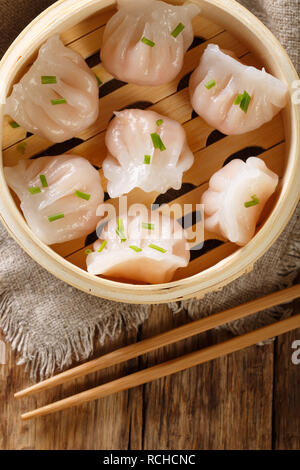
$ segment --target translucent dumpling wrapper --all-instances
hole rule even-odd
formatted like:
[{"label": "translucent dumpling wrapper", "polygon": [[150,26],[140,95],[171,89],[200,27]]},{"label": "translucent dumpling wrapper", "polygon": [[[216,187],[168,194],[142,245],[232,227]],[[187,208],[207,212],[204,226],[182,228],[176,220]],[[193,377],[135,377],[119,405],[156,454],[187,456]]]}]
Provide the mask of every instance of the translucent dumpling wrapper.
[{"label": "translucent dumpling wrapper", "polygon": [[190,256],[184,230],[176,221],[160,214],[156,214],[156,217],[139,214],[135,216],[129,216],[111,219],[101,234],[101,239],[95,242],[93,247],[94,251],[87,256],[87,269],[90,274],[101,275],[120,279],[154,284],[168,282],[172,279],[174,273],[177,268],[187,266]]},{"label": "translucent dumpling wrapper", "polygon": [[[36,134],[53,142],[61,142],[74,137],[94,123],[98,116],[99,109],[98,90],[99,90],[96,77],[79,54],[63,44],[57,34],[49,39],[40,49],[36,60],[29,70],[13,88],[11,95],[6,99],[5,114],[10,115],[18,124],[31,133]],[[47,83],[42,84],[42,80]]]},{"label": "translucent dumpling wrapper", "polygon": [[263,160],[255,157],[249,157],[246,162],[236,158],[226,165],[212,176],[209,182],[209,189],[203,193],[201,202],[204,206],[205,216],[205,229],[209,231],[217,234],[241,246],[249,242],[254,235],[256,226],[262,211],[266,202],[276,189],[278,182],[278,177],[275,173],[268,169]]},{"label": "translucent dumpling wrapper", "polygon": [[273,118],[287,103],[288,88],[286,84],[268,73],[264,69],[260,70],[254,67],[244,65],[234,58],[220,50],[217,45],[209,44],[201,57],[199,65],[191,76],[189,86],[191,103],[195,111],[209,124],[225,134],[242,134],[258,128]]},{"label": "translucent dumpling wrapper", "polygon": [[42,157],[32,160],[21,160],[17,166],[4,168],[5,177],[8,184],[17,195],[21,202],[21,209],[30,228],[41,241],[48,245],[64,242],[85,236],[94,231],[100,218],[96,214],[97,207],[103,202],[104,194],[100,180],[100,175],[88,161],[81,156],[65,155],[53,157]]},{"label": "translucent dumpling wrapper", "polygon": [[130,192],[133,188],[138,187],[147,192],[156,191],[164,194],[169,188],[180,189],[182,182],[182,174],[192,166],[195,157],[188,146],[184,129],[178,122],[152,111],[144,111],[136,109],[131,109],[115,113],[116,117],[111,121],[106,134],[106,144],[109,153],[103,163],[103,172],[108,181],[107,189],[110,197],[114,198]]},{"label": "translucent dumpling wrapper", "polygon": [[192,43],[194,36],[191,21],[200,11],[197,5],[188,2],[181,6],[173,6],[162,1],[150,0],[118,0],[118,11],[108,22],[105,29],[101,51],[101,59],[106,69],[114,76],[121,80],[140,85],[161,85],[169,82],[177,76],[183,65],[184,54]]}]

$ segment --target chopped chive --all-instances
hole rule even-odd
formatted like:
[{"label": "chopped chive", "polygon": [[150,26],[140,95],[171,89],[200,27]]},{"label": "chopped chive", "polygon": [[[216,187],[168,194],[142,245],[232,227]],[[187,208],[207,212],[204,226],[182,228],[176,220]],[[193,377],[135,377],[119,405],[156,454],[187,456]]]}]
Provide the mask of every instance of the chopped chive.
[{"label": "chopped chive", "polygon": [[20,144],[17,147],[17,151],[23,155],[25,154],[27,144],[24,142]]},{"label": "chopped chive", "polygon": [[172,32],[171,35],[175,38],[182,32],[185,27],[181,22],[180,22]]},{"label": "chopped chive", "polygon": [[157,133],[152,133],[151,136],[151,140],[152,138],[153,145],[155,149],[160,149],[162,151],[166,150],[166,148],[163,143],[160,137]]},{"label": "chopped chive", "polygon": [[129,248],[130,248],[136,252],[140,252],[143,250],[141,248],[134,245],[130,245]]},{"label": "chopped chive", "polygon": [[251,100],[251,96],[246,92],[248,91],[244,91],[243,97],[241,101],[240,106],[241,110],[247,113],[248,108]]},{"label": "chopped chive", "polygon": [[88,201],[90,199],[91,195],[86,193],[84,193],[80,191],[76,190],[75,192],[75,196],[79,197],[80,198],[84,199]]},{"label": "chopped chive", "polygon": [[106,242],[108,241],[104,240],[101,245],[99,249],[97,250],[99,253],[102,252],[102,251],[106,245],[108,243]]},{"label": "chopped chive", "polygon": [[59,213],[61,214],[58,214],[51,216],[48,217],[49,222],[51,222],[64,218],[64,214],[63,213]]},{"label": "chopped chive", "polygon": [[163,253],[165,253],[168,251],[163,248],[153,244],[149,244],[148,246],[153,249],[154,249]]},{"label": "chopped chive", "polygon": [[148,229],[149,230],[153,230],[155,229],[155,225],[154,224],[142,222],[142,228]]},{"label": "chopped chive", "polygon": [[124,232],[124,224],[122,219],[120,218],[117,219],[117,224],[118,230],[121,230],[119,231]]},{"label": "chopped chive", "polygon": [[64,98],[60,98],[62,99],[55,99],[51,100],[51,104],[54,105],[64,104],[67,103],[66,99]]},{"label": "chopped chive", "polygon": [[97,81],[98,87],[100,87],[103,83],[97,75],[98,74],[94,73],[95,76]]},{"label": "chopped chive", "polygon": [[234,101],[234,105],[240,105],[240,104],[242,100],[243,96],[242,94],[238,94],[235,99]]},{"label": "chopped chive", "polygon": [[121,242],[125,242],[126,240],[125,234],[120,230],[118,229],[116,229],[116,233],[119,237],[121,240]]},{"label": "chopped chive", "polygon": [[85,249],[85,254],[87,254],[87,255],[93,252],[92,251],[91,249],[87,249],[86,251]]},{"label": "chopped chive", "polygon": [[126,241],[126,238],[124,232],[124,224],[122,219],[120,218],[118,218],[117,221],[117,225],[116,234],[120,237],[121,241],[122,242]]},{"label": "chopped chive", "polygon": [[9,124],[12,128],[16,128],[20,127],[20,126],[17,122],[13,121],[12,120]]},{"label": "chopped chive", "polygon": [[41,189],[38,187],[29,187],[28,189],[29,193],[33,195],[36,194],[41,193]]},{"label": "chopped chive", "polygon": [[163,119],[160,119],[156,121],[156,124],[159,128],[163,123],[164,122]]},{"label": "chopped chive", "polygon": [[149,155],[145,155],[144,158],[144,164],[150,164],[151,160],[151,156]]},{"label": "chopped chive", "polygon": [[150,40],[145,37],[144,36],[141,40],[141,42],[142,42],[147,45],[151,47],[154,47],[155,46],[155,42],[154,42]]},{"label": "chopped chive", "polygon": [[213,79],[209,81],[205,84],[205,86],[208,90],[212,88],[216,85],[216,83],[214,79]]},{"label": "chopped chive", "polygon": [[256,195],[252,195],[254,196],[251,196],[251,199],[253,200],[245,202],[244,205],[247,208],[254,206],[259,204],[259,200]]},{"label": "chopped chive", "polygon": [[251,96],[248,94],[246,90],[245,90],[243,94],[238,94],[236,97],[234,101],[234,105],[239,105],[241,110],[247,113],[248,108],[251,100]]},{"label": "chopped chive", "polygon": [[46,177],[46,176],[41,174],[40,176],[40,180],[43,188],[44,186],[44,188],[48,187],[48,183]]},{"label": "chopped chive", "polygon": [[41,76],[41,83],[44,84],[56,84],[57,82],[56,76]]}]

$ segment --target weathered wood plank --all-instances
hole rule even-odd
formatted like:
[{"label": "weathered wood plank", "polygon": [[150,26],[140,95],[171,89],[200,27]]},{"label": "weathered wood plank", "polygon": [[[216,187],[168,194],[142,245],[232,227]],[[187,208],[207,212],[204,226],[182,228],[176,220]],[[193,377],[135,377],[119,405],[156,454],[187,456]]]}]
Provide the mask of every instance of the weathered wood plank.
[{"label": "weathered wood plank", "polygon": [[[93,374],[86,378],[45,393],[40,397],[17,401],[13,400],[13,392],[29,384],[28,375],[22,366],[16,366],[16,356],[7,345],[6,364],[0,366],[0,449],[153,449],[272,449],[272,443],[273,344],[252,347],[229,356],[132,390],[61,413],[22,424],[19,418],[21,412],[90,387],[139,368],[143,368],[225,338],[227,334],[218,332],[204,335],[150,354],[127,365],[99,374]],[[299,366],[291,365],[291,342],[300,337],[300,329],[288,335],[279,338],[275,366],[274,436],[273,443],[275,449],[299,449],[300,419],[298,393],[299,385]],[[187,321],[184,312],[173,318],[166,305],[152,307],[151,317],[141,330],[140,338],[147,337]],[[106,346],[105,351],[134,340],[134,336],[129,336]]]},{"label": "weathered wood plank", "polygon": [[[138,362],[134,360],[127,364],[120,365],[75,381],[42,394],[22,400],[16,400],[12,397],[15,391],[31,384],[24,366],[16,366],[16,354],[12,352],[10,346],[7,344],[6,365],[0,365],[0,449],[124,449],[128,448],[131,417],[131,403],[129,399],[129,391],[108,397],[104,400],[91,403],[50,416],[40,419],[25,423],[20,420],[20,415],[26,410],[64,397],[94,386],[102,382],[108,381],[134,370]],[[107,342],[103,348],[96,345],[95,356],[113,349],[135,341],[136,333],[132,332],[127,334],[122,334],[117,340]],[[4,338],[0,334],[0,339]]]},{"label": "weathered wood plank", "polygon": [[[277,450],[300,450],[300,401],[299,397],[300,385],[300,363],[293,364],[292,359],[292,355],[297,350],[292,348],[293,343],[297,341],[297,349],[300,350],[300,329],[298,329],[279,337],[276,341],[275,350],[274,401],[273,406],[274,410],[273,415],[273,448]],[[295,313],[300,313],[300,303],[298,305]],[[297,357],[300,358],[300,353]]]},{"label": "weathered wood plank", "polygon": [[[151,383],[144,386],[144,426],[143,449],[149,449],[272,449],[272,395],[273,373],[273,344],[262,346],[255,346],[234,354]],[[148,367],[165,360],[218,341],[224,340],[228,335],[223,332],[212,332],[149,354],[141,360],[141,367]],[[166,306],[157,306],[149,319],[142,328],[142,337],[146,337],[186,321],[184,312],[173,318]]]},{"label": "weathered wood plank", "polygon": [[[6,352],[6,364],[0,364],[0,449],[181,449],[270,449],[272,445],[272,413],[273,369],[275,369],[275,387],[273,444],[275,448],[299,448],[300,414],[298,395],[300,366],[291,366],[291,340],[300,338],[300,331],[279,338],[273,367],[273,344],[248,349],[144,386],[47,417],[24,423],[19,420],[21,412],[64,397],[133,371],[221,340],[228,335],[223,332],[213,332],[180,343],[100,373],[91,375],[38,396],[19,401],[14,400],[13,393],[29,384],[28,376],[23,366],[16,366],[16,356],[7,345]],[[203,184],[211,173],[235,150],[240,150],[243,141],[239,136],[230,137],[205,149],[205,142],[212,129],[199,118],[189,122],[191,111],[186,89],[176,94],[178,82],[198,64],[200,54],[207,45],[203,43],[187,53],[183,70],[176,80],[166,86],[151,88],[128,85],[100,99],[101,114],[97,123],[78,137],[86,141],[70,152],[81,153],[95,164],[102,164],[98,149],[104,149],[104,131],[114,109],[118,109],[146,97],[154,103],[153,109],[185,123],[189,141],[201,164],[193,168],[197,184]],[[104,25],[110,14],[106,12],[93,16],[62,34],[62,39],[86,58],[101,48]],[[27,158],[48,148],[52,144],[36,136],[26,138],[26,133],[22,128],[12,129],[8,124],[10,118],[5,119],[4,158],[8,164],[15,164],[18,158]],[[194,20],[195,31],[201,36],[235,52],[246,63],[259,66],[256,60],[238,40],[201,16]],[[174,318],[166,305],[152,307],[151,317],[140,330],[139,339],[144,338],[188,321],[183,311]],[[188,269],[178,275],[187,276],[207,267],[238,249],[234,245],[227,243],[189,264]],[[281,118],[277,117],[274,124],[265,126],[259,136],[254,132],[247,145],[258,145],[269,148],[283,139]],[[281,174],[283,167],[283,143],[263,154],[271,169]],[[136,334],[132,332],[107,343],[103,349],[96,345],[95,356],[136,340]],[[93,70],[105,84],[112,78],[100,63]],[[28,143],[24,157],[16,152],[17,143],[23,139]],[[193,200],[204,189],[203,185],[184,198]],[[68,245],[64,257],[78,249],[78,245]],[[186,182],[191,178],[187,172]]]}]

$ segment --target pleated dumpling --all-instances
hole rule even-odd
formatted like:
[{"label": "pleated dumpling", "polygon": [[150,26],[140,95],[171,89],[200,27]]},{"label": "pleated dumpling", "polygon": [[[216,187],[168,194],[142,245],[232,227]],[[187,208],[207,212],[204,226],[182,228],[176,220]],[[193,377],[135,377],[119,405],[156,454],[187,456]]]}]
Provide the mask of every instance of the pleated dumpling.
[{"label": "pleated dumpling", "polygon": [[140,85],[161,85],[169,82],[177,76],[183,65],[184,54],[192,43],[194,35],[191,21],[200,11],[199,7],[191,3],[186,3],[181,6],[170,5],[162,1],[152,0],[118,0],[118,11],[108,22],[105,29],[101,51],[101,59],[106,69],[114,76],[121,80]]},{"label": "pleated dumpling", "polygon": [[194,157],[187,144],[185,131],[178,122],[152,111],[145,111],[137,109],[130,109],[115,113],[116,117],[111,121],[106,134],[106,144],[109,153],[103,163],[103,172],[108,181],[107,191],[113,199],[129,192],[137,186],[146,192],[156,191],[160,193],[166,192],[169,188],[180,189],[182,182],[182,174],[192,166]]},{"label": "pleated dumpling", "polygon": [[249,157],[246,162],[236,158],[226,165],[212,176],[209,182],[209,189],[203,193],[201,202],[204,206],[205,216],[205,228],[209,231],[218,234],[234,243],[242,246],[249,242],[255,232],[255,228],[260,216],[266,202],[276,189],[278,182],[278,177],[275,173],[268,169],[263,160],[255,157]]},{"label": "pleated dumpling", "polygon": [[167,282],[171,280],[176,269],[188,265],[190,254],[184,231],[178,222],[166,216],[148,212],[144,214],[140,213],[136,215],[116,218],[111,219],[100,235],[101,239],[94,243],[94,251],[87,256],[87,269],[89,273],[97,275],[102,274],[109,277],[153,284]]},{"label": "pleated dumpling", "polygon": [[191,103],[195,111],[209,124],[225,134],[241,134],[256,129],[272,119],[287,103],[287,85],[268,73],[264,69],[260,70],[254,67],[244,65],[229,55],[221,51],[217,45],[209,44],[201,57],[199,65],[191,76],[189,86]]},{"label": "pleated dumpling", "polygon": [[97,79],[81,56],[70,48],[64,46],[57,34],[49,39],[40,49],[36,60],[29,70],[13,88],[11,95],[6,99],[5,114],[10,115],[18,124],[31,133],[39,135],[53,142],[61,142],[72,138],[95,122],[98,116],[99,107]]},{"label": "pleated dumpling", "polygon": [[103,203],[104,193],[101,185],[99,173],[87,160],[82,157],[64,154],[56,157],[42,157],[32,160],[21,160],[17,166],[4,168],[5,177],[8,184],[17,195],[21,202],[21,209],[28,224],[40,240],[49,245],[64,242],[84,236],[94,231],[100,218],[96,214],[96,210],[99,204]]}]

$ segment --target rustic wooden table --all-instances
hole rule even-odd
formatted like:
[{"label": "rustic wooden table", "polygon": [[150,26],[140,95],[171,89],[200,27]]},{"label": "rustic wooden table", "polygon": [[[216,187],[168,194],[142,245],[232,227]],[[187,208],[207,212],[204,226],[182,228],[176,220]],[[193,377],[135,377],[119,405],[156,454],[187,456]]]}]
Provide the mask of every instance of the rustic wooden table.
[{"label": "rustic wooden table", "polygon": [[[280,337],[275,342],[262,346],[255,346],[231,355],[138,388],[47,417],[23,423],[19,420],[22,412],[99,384],[106,381],[224,339],[228,334],[221,332],[211,332],[118,366],[29,399],[14,401],[13,392],[31,384],[24,366],[16,366],[17,356],[7,344],[5,364],[0,365],[0,449],[175,449],[300,449],[300,365],[294,365],[291,361],[293,340],[300,339],[300,328],[298,330]],[[3,53],[12,39],[33,17],[55,0],[39,0],[28,2],[28,8],[22,8],[23,0],[12,2],[0,0],[0,17],[5,15],[5,30],[0,41],[1,49]],[[109,351],[117,347],[171,328],[188,320],[183,312],[174,318],[166,306],[152,307],[152,313],[148,321],[136,332],[120,337],[117,342],[106,344],[104,351]]]},{"label": "rustic wooden table", "polygon": [[[270,344],[250,348],[141,387],[53,415],[24,423],[19,420],[21,412],[80,391],[119,376],[157,363],[214,342],[222,340],[229,335],[223,332],[213,332],[193,338],[130,362],[90,376],[35,397],[17,401],[13,397],[14,392],[28,385],[30,381],[24,366],[16,366],[16,355],[8,345],[6,349],[6,364],[0,366],[0,449],[147,449],[151,450],[174,449],[300,449],[300,366],[292,363],[292,342],[300,339],[300,329],[280,337]],[[166,306],[155,306],[149,319],[138,332],[122,336],[118,341],[105,345],[105,352],[117,347],[171,328],[188,321],[184,313],[179,314],[174,318]]]}]

